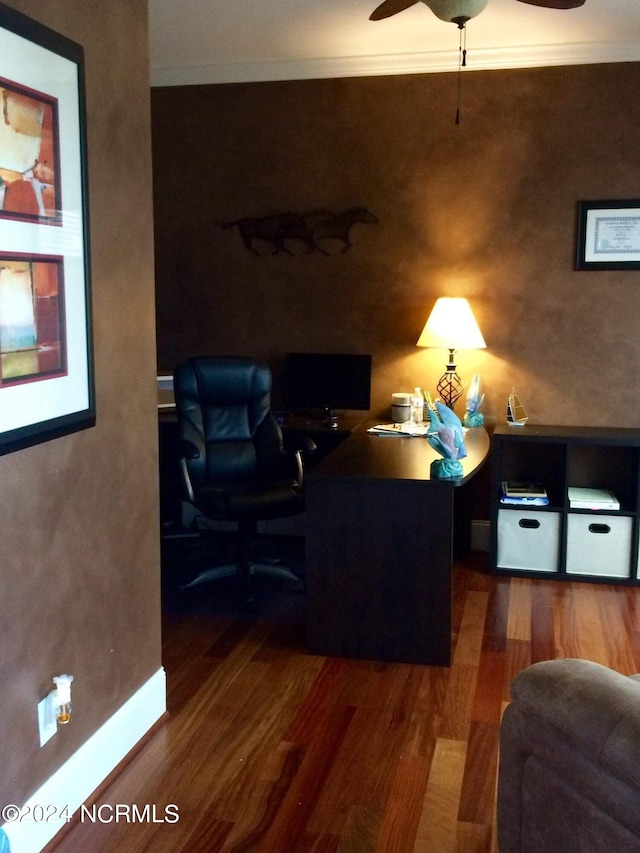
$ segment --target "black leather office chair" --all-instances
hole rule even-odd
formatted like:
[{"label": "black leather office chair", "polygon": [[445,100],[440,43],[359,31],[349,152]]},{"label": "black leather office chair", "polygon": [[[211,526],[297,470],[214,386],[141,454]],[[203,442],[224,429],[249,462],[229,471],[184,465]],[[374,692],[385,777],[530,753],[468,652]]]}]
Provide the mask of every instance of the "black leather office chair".
[{"label": "black leather office chair", "polygon": [[178,450],[187,498],[204,517],[211,520],[236,522],[237,528],[237,551],[235,564],[209,568],[185,586],[192,586],[207,580],[238,574],[243,584],[246,604],[251,607],[255,604],[251,581],[252,574],[259,573],[291,580],[300,580],[289,568],[271,563],[255,563],[250,560],[250,546],[260,520],[279,518],[300,513],[304,508],[302,451],[312,451],[315,446],[307,436],[297,436],[294,447],[285,449],[281,429],[270,411],[271,371],[267,364],[245,357],[208,357],[192,358],[178,365],[174,373],[174,388],[178,425]]}]

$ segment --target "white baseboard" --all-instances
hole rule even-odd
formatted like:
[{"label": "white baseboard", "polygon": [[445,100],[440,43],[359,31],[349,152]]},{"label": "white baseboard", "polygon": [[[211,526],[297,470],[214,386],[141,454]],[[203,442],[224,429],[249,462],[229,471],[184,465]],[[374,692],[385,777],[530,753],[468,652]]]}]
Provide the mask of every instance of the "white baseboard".
[{"label": "white baseboard", "polygon": [[471,521],[471,551],[482,551],[489,552],[490,548],[490,522],[487,520],[480,520],[476,519]]},{"label": "white baseboard", "polygon": [[39,809],[44,806],[49,808],[49,814],[59,816],[67,805],[69,816],[77,811],[142,737],[166,711],[166,678],[164,668],[160,669],[44,783],[21,807],[21,815],[31,815],[31,820],[8,822],[2,826],[10,842],[11,853],[39,853],[66,823],[65,819],[43,820]]}]

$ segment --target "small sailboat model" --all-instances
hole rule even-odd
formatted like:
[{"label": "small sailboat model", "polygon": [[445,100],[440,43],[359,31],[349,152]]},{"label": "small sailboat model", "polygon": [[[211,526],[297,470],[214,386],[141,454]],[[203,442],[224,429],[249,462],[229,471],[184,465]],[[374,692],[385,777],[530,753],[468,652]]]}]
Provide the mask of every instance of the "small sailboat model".
[{"label": "small sailboat model", "polygon": [[520,401],[514,389],[512,389],[508,397],[507,414],[507,423],[512,426],[524,426],[528,419],[528,416],[524,407]]}]

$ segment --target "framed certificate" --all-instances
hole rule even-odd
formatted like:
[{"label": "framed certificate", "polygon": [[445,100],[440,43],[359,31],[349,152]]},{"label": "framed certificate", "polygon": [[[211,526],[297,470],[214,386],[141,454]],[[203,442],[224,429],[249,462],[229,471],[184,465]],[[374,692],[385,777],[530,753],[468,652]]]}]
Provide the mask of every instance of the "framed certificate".
[{"label": "framed certificate", "polygon": [[82,47],[0,3],[0,272],[0,454],[94,425],[95,421],[91,334],[84,84],[84,60]]},{"label": "framed certificate", "polygon": [[619,200],[617,201],[583,201],[578,204],[578,230],[576,270],[631,270],[640,269],[640,200]]}]

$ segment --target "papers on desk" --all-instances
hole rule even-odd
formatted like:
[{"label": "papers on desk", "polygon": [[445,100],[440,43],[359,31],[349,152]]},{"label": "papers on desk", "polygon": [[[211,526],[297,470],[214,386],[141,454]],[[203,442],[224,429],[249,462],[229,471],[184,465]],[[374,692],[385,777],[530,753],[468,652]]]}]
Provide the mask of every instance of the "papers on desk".
[{"label": "papers on desk", "polygon": [[429,424],[417,424],[410,422],[400,424],[393,424],[395,423],[377,425],[369,428],[367,431],[372,434],[384,436],[417,437],[426,437],[429,429]]}]

